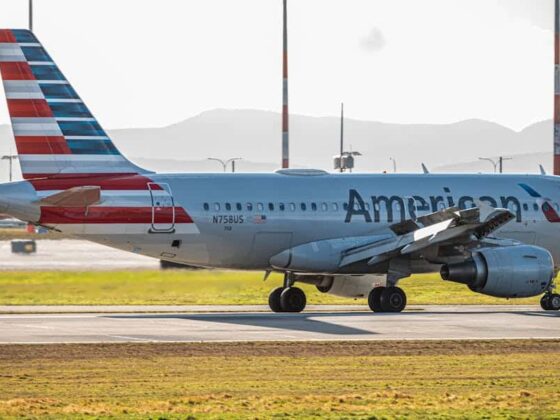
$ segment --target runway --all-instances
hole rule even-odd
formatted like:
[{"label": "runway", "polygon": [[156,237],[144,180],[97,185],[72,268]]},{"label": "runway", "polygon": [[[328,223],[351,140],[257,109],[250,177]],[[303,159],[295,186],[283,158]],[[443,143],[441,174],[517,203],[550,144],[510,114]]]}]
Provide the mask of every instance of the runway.
[{"label": "runway", "polygon": [[560,312],[545,312],[535,307],[492,307],[486,306],[450,307],[425,306],[399,314],[376,314],[368,312],[326,312],[316,311],[299,314],[281,314],[250,312],[182,313],[96,313],[52,314],[18,314],[0,315],[0,344],[17,343],[33,344],[60,343],[149,342],[200,342],[255,341],[360,340],[444,340],[560,338]]}]

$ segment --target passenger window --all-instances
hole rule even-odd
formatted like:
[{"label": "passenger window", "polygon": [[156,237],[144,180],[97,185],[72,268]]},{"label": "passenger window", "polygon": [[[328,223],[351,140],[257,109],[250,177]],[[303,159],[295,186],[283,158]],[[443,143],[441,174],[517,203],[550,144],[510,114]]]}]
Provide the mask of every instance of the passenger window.
[{"label": "passenger window", "polygon": [[321,205],[321,207],[322,211],[326,211],[324,212],[328,211],[328,207],[327,203],[324,203],[324,201]]},{"label": "passenger window", "polygon": [[305,203],[301,203],[301,204],[300,206],[302,211],[306,211],[307,209],[307,207]]},{"label": "passenger window", "polygon": [[294,212],[296,209],[296,205],[294,203],[290,203],[289,205],[290,211]]},{"label": "passenger window", "polygon": [[268,206],[268,207],[270,211],[274,211],[274,205],[273,203],[269,203]]},{"label": "passenger window", "polygon": [[258,203],[257,206],[257,210],[260,212],[264,211],[264,205],[262,203]]},{"label": "passenger window", "polygon": [[214,207],[215,211],[218,211],[216,212],[220,211],[220,204],[218,203],[214,203]]},{"label": "passenger window", "polygon": [[348,203],[343,203],[343,208],[346,212],[348,209]]},{"label": "passenger window", "polygon": [[227,211],[231,211],[232,208],[230,203],[226,203],[225,206],[225,208]]},{"label": "passenger window", "polygon": [[204,203],[204,204],[203,206],[205,211],[209,211],[210,207],[208,203]]},{"label": "passenger window", "polygon": [[248,211],[253,211],[253,204],[251,203],[247,203],[246,206]]},{"label": "passenger window", "polygon": [[529,209],[528,204],[526,203],[523,204],[523,209],[524,211],[528,211]]},{"label": "passenger window", "polygon": [[311,203],[311,207],[312,211],[317,211],[317,204],[315,203]]},{"label": "passenger window", "polygon": [[285,211],[285,204],[283,203],[279,203],[279,210],[283,212]]},{"label": "passenger window", "polygon": [[333,203],[332,207],[333,211],[338,212],[339,208],[338,204],[337,203]]},{"label": "passenger window", "polygon": [[242,205],[241,203],[237,203],[236,206],[237,211],[242,211]]}]

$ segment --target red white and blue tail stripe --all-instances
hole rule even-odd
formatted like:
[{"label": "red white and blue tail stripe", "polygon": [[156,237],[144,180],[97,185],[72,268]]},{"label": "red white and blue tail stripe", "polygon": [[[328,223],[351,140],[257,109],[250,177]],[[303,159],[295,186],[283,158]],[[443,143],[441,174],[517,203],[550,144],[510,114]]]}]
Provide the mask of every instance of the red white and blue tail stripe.
[{"label": "red white and blue tail stripe", "polygon": [[149,173],[127,160],[118,150],[32,32],[25,30],[6,29],[0,31],[0,69],[23,175],[25,179],[50,178],[96,174],[138,174]]}]

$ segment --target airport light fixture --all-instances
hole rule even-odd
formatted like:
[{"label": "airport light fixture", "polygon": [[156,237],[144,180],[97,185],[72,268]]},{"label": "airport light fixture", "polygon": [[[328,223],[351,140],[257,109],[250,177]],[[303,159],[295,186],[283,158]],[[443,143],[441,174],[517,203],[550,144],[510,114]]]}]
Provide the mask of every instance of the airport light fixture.
[{"label": "airport light fixture", "polygon": [[232,169],[232,173],[235,173],[235,162],[244,159],[239,157],[237,158],[232,158],[225,160],[224,160],[217,158],[208,158],[208,160],[219,162],[222,166],[223,168],[223,172],[227,172],[227,167],[231,162]]},{"label": "airport light fixture", "polygon": [[9,181],[12,182],[13,178],[13,161],[17,159],[18,159],[18,155],[5,155],[1,157],[1,160],[8,160],[9,162]]},{"label": "airport light fixture", "polygon": [[499,173],[503,173],[503,162],[506,160],[511,160],[514,158],[500,156],[497,160],[485,157],[480,157],[479,160],[483,161],[487,161],[491,163],[492,164],[494,169],[494,173],[498,172],[499,170]]},{"label": "airport light fixture", "polygon": [[393,163],[393,172],[396,173],[397,173],[397,163],[395,158],[391,157],[389,158]]},{"label": "airport light fixture", "polygon": [[[333,157],[334,165],[334,169],[338,170],[342,173],[347,170],[351,172],[355,165],[355,157],[363,155],[359,152],[351,150],[347,152],[344,151],[344,105],[342,102],[341,106],[340,129],[340,154]],[[350,145],[350,149],[352,148]]]}]

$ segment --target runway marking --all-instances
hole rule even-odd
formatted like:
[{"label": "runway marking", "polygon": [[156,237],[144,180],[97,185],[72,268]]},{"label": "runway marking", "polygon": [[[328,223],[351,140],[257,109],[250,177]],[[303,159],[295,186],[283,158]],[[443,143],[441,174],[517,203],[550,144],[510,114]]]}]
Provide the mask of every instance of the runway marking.
[{"label": "runway marking", "polygon": [[160,341],[150,339],[146,339],[128,336],[118,335],[106,335],[107,337],[124,339],[125,340],[130,340],[144,342],[158,342]]}]

